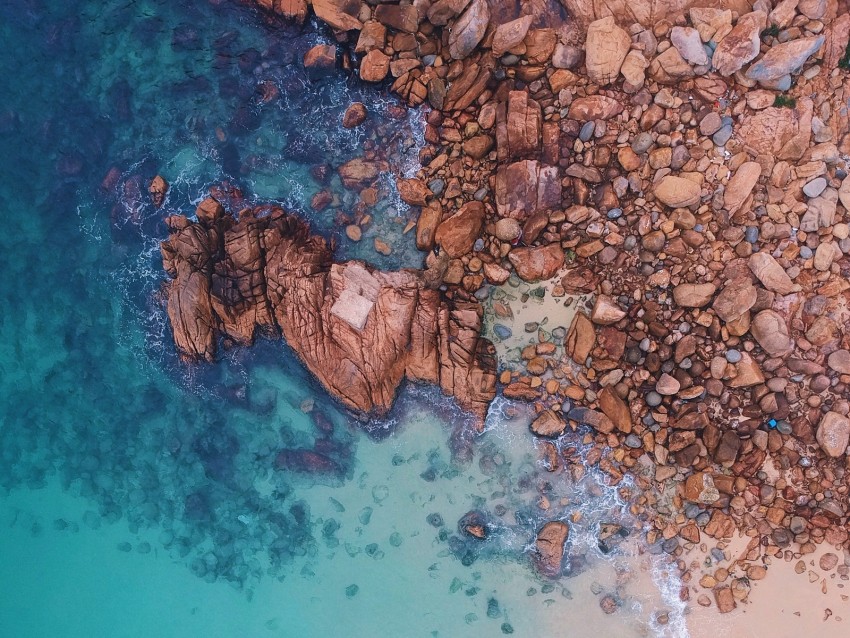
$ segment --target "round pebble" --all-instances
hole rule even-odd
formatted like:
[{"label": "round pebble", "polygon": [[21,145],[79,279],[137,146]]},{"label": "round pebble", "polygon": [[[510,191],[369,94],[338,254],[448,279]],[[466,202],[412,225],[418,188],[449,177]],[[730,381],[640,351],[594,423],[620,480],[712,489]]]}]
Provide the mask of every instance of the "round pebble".
[{"label": "round pebble", "polygon": [[579,134],[579,138],[582,142],[586,142],[590,140],[593,135],[595,125],[592,120],[585,123],[582,127]]},{"label": "round pebble", "polygon": [[730,363],[737,363],[741,361],[742,357],[741,353],[735,349],[730,349],[725,353],[726,360]]},{"label": "round pebble", "polygon": [[650,391],[646,396],[646,403],[651,407],[656,407],[661,404],[662,400],[662,396],[658,392],[654,391]]},{"label": "round pebble", "polygon": [[622,216],[623,212],[621,208],[611,208],[607,213],[607,218],[613,220],[618,219]]}]

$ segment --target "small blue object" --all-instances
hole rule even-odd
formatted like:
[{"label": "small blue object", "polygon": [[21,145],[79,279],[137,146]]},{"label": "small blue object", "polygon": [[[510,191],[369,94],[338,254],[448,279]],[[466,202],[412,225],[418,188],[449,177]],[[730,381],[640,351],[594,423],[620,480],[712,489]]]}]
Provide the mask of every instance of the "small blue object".
[{"label": "small blue object", "polygon": [[770,419],[768,422],[768,426],[772,429],[776,428],[778,423],[776,419]]}]

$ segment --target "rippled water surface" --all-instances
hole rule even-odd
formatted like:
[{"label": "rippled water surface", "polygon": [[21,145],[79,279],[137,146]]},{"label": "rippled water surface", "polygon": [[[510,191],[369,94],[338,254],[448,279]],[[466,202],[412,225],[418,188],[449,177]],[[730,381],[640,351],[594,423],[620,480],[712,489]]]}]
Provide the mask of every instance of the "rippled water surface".
[{"label": "rippled water surface", "polygon": [[[309,45],[333,40],[313,24],[302,30],[268,27],[253,13],[228,2],[79,2],[5,0],[0,6],[0,31],[3,41],[0,113],[0,205],[4,214],[0,376],[0,636],[23,638],[50,636],[377,636],[680,635],[681,610],[658,591],[677,587],[630,544],[604,557],[595,544],[600,521],[634,527],[614,492],[591,472],[578,481],[546,473],[527,430],[528,414],[497,404],[468,464],[454,464],[449,442],[464,417],[433,389],[407,388],[390,420],[364,428],[334,406],[282,343],[261,343],[252,349],[228,352],[215,366],[186,366],[176,360],[158,298],[163,211],[152,208],[145,190],[158,172],[172,184],[164,211],[190,213],[209,186],[227,179],[256,200],[277,200],[309,216],[316,228],[337,238],[340,258],[360,257],[384,267],[417,266],[423,262],[405,228],[413,213],[395,196],[392,175],[382,179],[372,221],[357,244],[343,235],[358,198],[341,188],[333,168],[369,150],[388,155],[397,174],[415,171],[423,113],[400,112],[381,89],[361,87],[342,73],[323,79],[308,78],[299,61]],[[546,582],[531,571],[528,548],[544,520],[573,520],[566,578]],[[279,450],[320,446],[340,467],[336,476],[311,477],[273,470]],[[460,537],[456,521],[473,508],[485,513],[492,533],[484,543]],[[361,130],[345,131],[338,125],[346,106],[363,100],[373,117]],[[310,201],[323,188],[336,196],[330,208],[312,212]],[[622,603],[618,613],[606,617],[597,601],[608,592]],[[321,185],[312,168],[330,164],[330,180]],[[392,245],[388,257],[373,251],[375,236]],[[661,628],[655,621],[657,610],[669,611],[671,623]]]}]

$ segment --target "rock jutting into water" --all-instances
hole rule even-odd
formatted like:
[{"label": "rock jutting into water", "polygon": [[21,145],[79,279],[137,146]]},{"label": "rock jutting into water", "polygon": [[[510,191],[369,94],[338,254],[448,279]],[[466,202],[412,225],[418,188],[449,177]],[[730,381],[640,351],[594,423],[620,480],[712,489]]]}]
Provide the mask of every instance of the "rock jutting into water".
[{"label": "rock jutting into water", "polygon": [[[745,559],[808,553],[821,541],[842,546],[849,542],[847,425],[850,385],[849,349],[850,185],[846,163],[850,148],[848,53],[850,10],[847,0],[758,2],[544,0],[520,4],[443,0],[410,4],[323,0],[312,4],[313,12],[336,32],[342,68],[358,69],[362,80],[391,82],[390,90],[412,105],[430,105],[417,179],[432,191],[409,201],[420,208],[416,240],[451,291],[477,293],[489,285],[557,278],[550,295],[583,294],[592,299],[571,328],[566,351],[543,329],[500,376],[506,397],[533,402],[539,416],[532,431],[555,441],[541,445],[551,470],[582,473],[584,464],[596,465],[616,484],[630,472],[641,492],[631,507],[649,522],[644,537],[650,551],[678,556],[712,538],[723,548],[737,528],[752,537]],[[748,595],[748,572],[732,567],[727,584],[713,583],[715,606],[727,612]],[[554,444],[581,426],[592,449],[583,457],[567,455]],[[309,7],[258,1],[265,14],[302,19]],[[672,512],[654,507],[659,494],[676,493]],[[518,335],[516,327],[500,326],[501,335]]]},{"label": "rock jutting into water", "polygon": [[[165,286],[168,315],[178,351],[186,358],[213,360],[220,337],[233,344],[250,345],[257,334],[283,337],[323,386],[347,407],[365,414],[386,415],[403,379],[436,384],[474,415],[480,428],[495,392],[495,363],[490,342],[479,336],[482,314],[480,304],[460,291],[449,296],[438,291],[439,277],[430,271],[379,272],[361,261],[334,263],[331,244],[310,232],[309,226],[296,216],[272,206],[245,207],[236,214],[227,213],[221,203],[210,196],[198,205],[195,222],[181,215],[171,215],[166,220],[171,236],[160,244],[164,268],[172,278]],[[303,469],[333,470],[333,463],[311,451],[288,451],[278,462]]]}]

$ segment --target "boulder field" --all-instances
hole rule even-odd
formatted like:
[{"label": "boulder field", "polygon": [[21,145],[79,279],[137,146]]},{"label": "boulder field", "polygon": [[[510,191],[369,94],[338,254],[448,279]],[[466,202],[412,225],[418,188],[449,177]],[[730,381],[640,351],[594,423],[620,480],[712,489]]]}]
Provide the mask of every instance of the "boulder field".
[{"label": "boulder field", "polygon": [[[531,402],[538,415],[533,425],[547,469],[583,475],[585,465],[597,465],[614,485],[630,473],[636,490],[623,489],[634,515],[647,523],[642,536],[649,549],[670,553],[686,577],[682,596],[730,612],[771,560],[800,558],[825,542],[844,549],[850,542],[848,418],[850,411],[850,73],[850,7],[847,0],[590,1],[423,0],[373,3],[356,0],[248,0],[267,21],[304,20],[312,12],[334,32],[336,43],[304,60],[319,71],[350,69],[366,82],[380,82],[407,104],[427,109],[420,171],[398,189],[415,210],[417,247],[428,253],[425,272],[378,273],[363,263],[333,264],[328,248],[286,212],[198,213],[198,223],[175,217],[162,255],[169,274],[169,312],[182,353],[211,358],[218,335],[246,344],[257,331],[280,331],[328,389],[354,410],[384,412],[401,378],[434,381],[480,418],[495,390],[495,363],[480,336],[481,314],[473,294],[515,276],[528,281],[558,277],[552,296],[588,295],[562,341],[543,330],[533,333],[519,365],[498,371],[503,396]],[[737,529],[751,540],[740,560],[701,579],[684,552],[711,542],[721,554]],[[556,574],[567,530],[555,524],[539,538],[536,562],[543,573]],[[367,191],[383,167],[356,160],[338,169],[346,188]],[[586,453],[579,455],[562,438],[580,429]],[[365,342],[376,348],[366,359],[357,349]],[[329,352],[345,363],[326,370]]]}]

